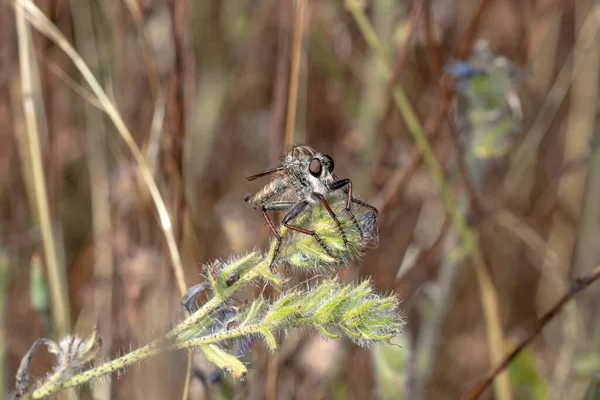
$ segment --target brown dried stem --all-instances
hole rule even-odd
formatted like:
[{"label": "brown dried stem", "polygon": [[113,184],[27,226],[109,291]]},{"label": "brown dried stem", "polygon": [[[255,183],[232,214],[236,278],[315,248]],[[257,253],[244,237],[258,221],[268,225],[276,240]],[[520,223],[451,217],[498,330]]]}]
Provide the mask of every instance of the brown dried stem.
[{"label": "brown dried stem", "polygon": [[516,357],[541,331],[553,318],[557,316],[564,306],[580,292],[584,290],[600,278],[600,266],[597,266],[589,275],[575,279],[570,290],[560,298],[556,304],[538,320],[534,329],[529,335],[516,346],[514,350],[510,353],[494,368],[463,397],[463,400],[475,400],[490,386],[498,374],[500,374]]}]

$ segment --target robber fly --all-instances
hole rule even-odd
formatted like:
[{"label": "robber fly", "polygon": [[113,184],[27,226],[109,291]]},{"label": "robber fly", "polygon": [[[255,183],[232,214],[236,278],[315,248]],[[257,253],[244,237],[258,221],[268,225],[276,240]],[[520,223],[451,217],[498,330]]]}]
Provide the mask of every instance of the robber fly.
[{"label": "robber fly", "polygon": [[264,218],[277,240],[277,244],[270,266],[272,268],[279,251],[282,239],[266,211],[288,211],[281,223],[291,230],[312,236],[331,257],[336,258],[316,232],[291,224],[292,220],[309,208],[322,204],[335,222],[346,245],[348,244],[346,235],[338,218],[327,202],[326,196],[335,190],[343,189],[347,196],[345,211],[356,227],[362,240],[362,231],[356,219],[351,210],[351,203],[355,203],[367,208],[378,214],[377,208],[356,199],[352,195],[352,184],[350,179],[339,179],[333,174],[334,166],[334,161],[331,156],[320,153],[305,145],[295,145],[282,159],[282,165],[245,178],[249,181],[265,176],[274,175],[273,179],[255,194],[246,196],[245,200],[252,208],[261,210]]}]

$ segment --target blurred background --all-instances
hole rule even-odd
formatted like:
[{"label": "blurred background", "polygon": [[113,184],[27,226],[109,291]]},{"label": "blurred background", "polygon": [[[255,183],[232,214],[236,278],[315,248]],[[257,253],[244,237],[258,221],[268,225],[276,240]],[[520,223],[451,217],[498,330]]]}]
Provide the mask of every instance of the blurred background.
[{"label": "blurred background", "polygon": [[[574,278],[588,273],[600,263],[600,160],[598,154],[599,5],[590,0],[414,0],[311,0],[99,1],[35,0],[47,20],[27,14],[44,35],[24,21],[10,1],[2,2],[0,17],[0,316],[1,392],[12,392],[18,364],[36,338],[57,338],[73,331],[86,336],[96,323],[103,339],[103,359],[114,358],[157,337],[184,316],[179,305],[183,279],[187,288],[201,281],[202,264],[267,245],[270,233],[259,212],[248,207],[242,199],[266,181],[247,182],[244,177],[277,165],[287,142],[305,143],[335,159],[337,176],[352,179],[356,196],[378,207],[379,245],[340,273],[345,282],[371,277],[381,293],[398,292],[407,327],[391,344],[363,350],[345,339],[329,341],[310,331],[282,333],[277,357],[257,343],[245,357],[250,371],[244,382],[206,382],[214,368],[194,354],[189,399],[456,399],[470,389],[498,359],[535,328],[536,322],[570,287]],[[593,286],[569,303],[508,368],[509,397],[500,386],[488,388],[481,398],[579,399],[600,374],[599,286]],[[154,358],[78,393],[82,399],[182,399],[187,357],[178,353]],[[52,356],[42,349],[33,359],[31,374],[42,378],[52,366]],[[172,230],[166,229],[154,201],[159,192],[171,220]],[[72,57],[87,65],[92,75],[81,75]],[[244,296],[259,295],[263,287],[253,285]],[[180,256],[183,277],[172,268]],[[158,192],[146,183],[153,176]],[[70,43],[75,53],[62,51]]]}]

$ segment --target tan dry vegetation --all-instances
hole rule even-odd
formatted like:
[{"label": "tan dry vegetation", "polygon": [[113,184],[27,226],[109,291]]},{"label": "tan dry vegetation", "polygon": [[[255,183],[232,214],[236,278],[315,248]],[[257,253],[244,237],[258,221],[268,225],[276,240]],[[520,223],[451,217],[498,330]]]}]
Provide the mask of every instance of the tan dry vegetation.
[{"label": "tan dry vegetation", "polygon": [[[534,326],[536,320],[567,290],[573,277],[591,271],[600,261],[598,205],[599,187],[596,127],[599,49],[597,38],[598,20],[586,24],[592,1],[442,0],[360,1],[392,59],[393,81],[404,89],[444,171],[453,194],[462,198],[472,195],[456,170],[457,156],[441,70],[475,38],[486,37],[495,53],[503,54],[520,66],[530,62],[535,73],[518,88],[525,116],[523,128],[509,154],[487,171],[471,220],[487,270],[494,281],[503,336],[513,344]],[[137,1],[46,0],[35,2],[86,61],[139,147],[168,209],[187,287],[199,281],[200,265],[213,259],[267,245],[269,232],[259,213],[248,208],[242,199],[259,185],[244,178],[276,163],[283,149],[294,27],[294,2],[273,0]],[[32,29],[33,99],[48,211],[59,277],[64,273],[67,325],[84,334],[97,322],[106,347],[104,357],[112,357],[155,338],[183,315],[179,308],[180,289],[157,209],[139,164],[73,64],[52,40]],[[408,324],[405,334],[407,350],[416,350],[428,319],[430,299],[444,289],[435,285],[447,256],[451,224],[429,168],[421,162],[406,124],[391,100],[390,82],[380,74],[376,53],[369,46],[343,1],[308,0],[305,11],[294,138],[335,157],[337,175],[353,178],[355,193],[379,207],[379,246],[341,274],[347,280],[371,276],[379,290],[400,292]],[[0,14],[0,160],[1,251],[9,257],[1,340],[5,350],[4,391],[10,391],[19,361],[36,338],[50,336],[41,314],[30,306],[30,261],[40,253],[46,270],[51,272],[44,246],[30,146],[31,134],[21,89],[25,77],[20,69],[16,17],[10,2],[3,2]],[[343,340],[327,342],[309,331],[282,337],[276,363],[260,343],[249,353],[250,374],[226,395],[215,385],[206,394],[199,380],[192,375],[190,398],[376,398],[383,392],[375,377],[372,353]],[[478,278],[466,260],[453,280],[446,312],[435,334],[437,347],[424,372],[417,369],[417,352],[398,376],[398,388],[406,378],[407,398],[457,399],[492,365]],[[553,392],[576,397],[588,381],[573,368],[582,355],[596,351],[598,288],[593,286],[558,316],[528,349]],[[186,366],[182,353],[156,358],[101,386],[101,398],[146,399],[182,398]],[[33,362],[32,375],[42,376],[52,363],[49,355],[41,352]],[[52,304],[52,325],[57,326],[56,304]],[[193,362],[208,372],[207,366],[196,355]]]}]

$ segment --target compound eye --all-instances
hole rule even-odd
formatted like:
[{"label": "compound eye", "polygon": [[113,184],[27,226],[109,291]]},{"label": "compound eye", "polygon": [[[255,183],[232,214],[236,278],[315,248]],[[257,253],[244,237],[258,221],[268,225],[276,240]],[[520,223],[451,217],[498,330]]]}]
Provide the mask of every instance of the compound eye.
[{"label": "compound eye", "polygon": [[334,161],[332,157],[328,155],[324,155],[323,158],[325,161],[325,162],[328,167],[328,171],[331,173],[333,172],[334,168]]},{"label": "compound eye", "polygon": [[320,160],[316,158],[312,159],[309,165],[309,173],[315,177],[319,177],[321,174],[322,168]]}]

